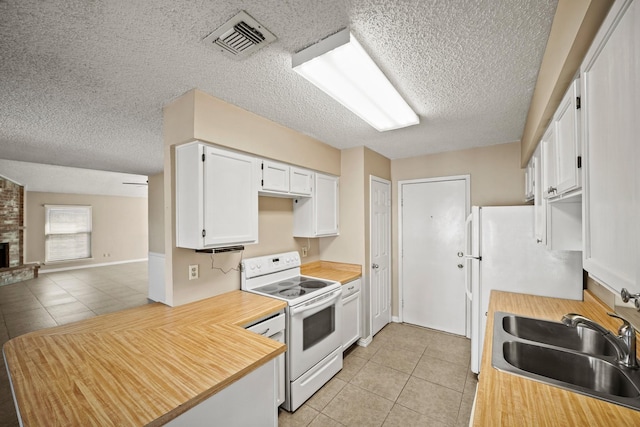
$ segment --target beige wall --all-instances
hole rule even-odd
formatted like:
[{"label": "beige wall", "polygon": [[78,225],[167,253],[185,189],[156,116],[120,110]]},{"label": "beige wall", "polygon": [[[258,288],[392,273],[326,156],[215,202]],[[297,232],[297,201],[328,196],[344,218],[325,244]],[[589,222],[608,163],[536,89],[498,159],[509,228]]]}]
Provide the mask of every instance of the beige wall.
[{"label": "beige wall", "polygon": [[41,270],[73,267],[132,260],[146,259],[148,254],[148,211],[146,198],[34,192],[27,192],[26,229],[26,262],[44,262],[45,256],[45,241],[44,237],[45,223],[45,204],[62,205],[87,205],[92,206],[92,260],[69,262],[61,262],[44,265]]},{"label": "beige wall", "polygon": [[342,168],[340,176],[339,201],[339,223],[340,235],[335,237],[328,237],[320,239],[320,249],[324,260],[357,264],[363,265],[365,260],[364,253],[365,227],[363,222],[364,212],[364,163],[363,146],[342,151]]},{"label": "beige wall", "polygon": [[148,177],[148,203],[149,247],[149,252],[165,254],[164,243],[164,174],[161,173]]},{"label": "beige wall", "polygon": [[391,160],[392,191],[393,279],[393,315],[398,316],[398,211],[398,182],[404,180],[461,175],[470,175],[471,197],[471,204],[487,206],[492,205],[519,205],[524,204],[524,170],[520,168],[520,144],[516,142],[472,149],[449,152],[404,159]]},{"label": "beige wall", "polygon": [[[170,305],[178,305],[240,288],[240,275],[237,267],[242,257],[252,257],[278,252],[299,250],[303,246],[310,247],[309,256],[303,259],[303,263],[320,259],[321,253],[317,239],[296,239],[292,237],[293,221],[293,203],[291,199],[259,197],[259,244],[247,245],[244,252],[210,255],[175,247],[175,226],[174,177],[175,146],[196,139],[263,157],[281,161],[336,175],[340,175],[340,151],[323,143],[196,90],[192,90],[164,107],[163,131],[165,146],[164,185],[164,213],[165,280],[167,301]],[[200,268],[200,279],[189,281],[186,275],[190,264],[198,264]]]},{"label": "beige wall", "polygon": [[522,138],[521,166],[524,167],[533,153],[569,85],[574,78],[587,51],[614,0],[559,0],[546,48],[538,75],[536,86],[532,98]]},{"label": "beige wall", "polygon": [[[369,242],[370,175],[389,180],[391,180],[391,161],[385,157],[365,147],[354,148],[342,150],[341,155],[340,198],[340,236],[320,239],[320,252],[323,260],[351,263],[361,265],[363,274],[362,299],[368,302],[370,293],[369,272],[370,259]],[[370,305],[365,303],[363,307],[363,338],[371,335],[370,322]]]}]

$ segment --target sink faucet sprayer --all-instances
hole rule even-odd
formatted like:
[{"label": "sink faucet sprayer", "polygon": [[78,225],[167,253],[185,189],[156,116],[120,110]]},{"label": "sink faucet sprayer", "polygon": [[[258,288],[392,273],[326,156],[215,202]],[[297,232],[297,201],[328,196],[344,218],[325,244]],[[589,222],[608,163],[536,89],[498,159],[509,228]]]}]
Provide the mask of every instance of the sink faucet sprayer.
[{"label": "sink faucet sprayer", "polygon": [[625,319],[614,313],[607,313],[609,316],[617,318],[624,322],[618,329],[618,336],[613,335],[610,331],[594,321],[579,314],[570,313],[562,316],[562,323],[568,326],[575,327],[581,325],[602,333],[605,338],[613,344],[616,350],[618,363],[626,367],[636,369],[639,367],[636,357],[636,332],[632,325]]}]

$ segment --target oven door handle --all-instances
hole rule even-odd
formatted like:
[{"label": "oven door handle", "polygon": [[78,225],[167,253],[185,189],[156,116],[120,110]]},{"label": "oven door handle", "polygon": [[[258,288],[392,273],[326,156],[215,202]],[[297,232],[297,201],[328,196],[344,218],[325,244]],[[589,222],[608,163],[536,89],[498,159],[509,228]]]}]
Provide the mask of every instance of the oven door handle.
[{"label": "oven door handle", "polygon": [[322,300],[316,303],[310,304],[308,305],[304,304],[298,307],[292,309],[292,314],[294,315],[321,307],[325,307],[333,305],[340,297],[341,299],[342,289],[340,289],[335,291],[329,296],[322,298]]}]

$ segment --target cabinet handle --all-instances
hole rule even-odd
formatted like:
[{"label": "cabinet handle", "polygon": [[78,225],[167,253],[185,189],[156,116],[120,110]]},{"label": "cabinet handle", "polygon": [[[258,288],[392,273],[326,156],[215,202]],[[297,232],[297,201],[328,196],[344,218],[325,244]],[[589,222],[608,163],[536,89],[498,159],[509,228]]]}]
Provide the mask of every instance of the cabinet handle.
[{"label": "cabinet handle", "polygon": [[536,239],[537,244],[538,243],[542,243],[542,239]]},{"label": "cabinet handle", "polygon": [[555,193],[553,194],[557,193],[557,188],[555,187],[550,186],[548,190],[548,194]]}]

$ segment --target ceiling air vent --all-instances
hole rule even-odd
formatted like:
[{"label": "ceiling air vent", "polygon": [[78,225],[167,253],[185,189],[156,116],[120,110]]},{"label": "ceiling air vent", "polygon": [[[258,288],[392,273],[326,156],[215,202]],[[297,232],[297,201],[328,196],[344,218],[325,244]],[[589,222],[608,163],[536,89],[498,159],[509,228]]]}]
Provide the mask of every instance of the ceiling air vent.
[{"label": "ceiling air vent", "polygon": [[244,11],[240,12],[204,39],[205,42],[230,57],[237,59],[246,57],[277,39],[274,35]]}]

